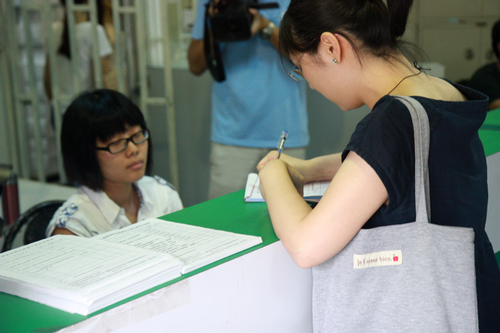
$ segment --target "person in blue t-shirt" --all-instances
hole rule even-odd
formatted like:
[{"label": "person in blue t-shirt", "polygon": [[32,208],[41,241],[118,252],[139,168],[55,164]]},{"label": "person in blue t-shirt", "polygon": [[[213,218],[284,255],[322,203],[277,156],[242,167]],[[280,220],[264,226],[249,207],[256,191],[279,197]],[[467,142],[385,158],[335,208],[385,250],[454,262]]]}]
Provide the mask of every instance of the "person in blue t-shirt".
[{"label": "person in blue t-shirt", "polygon": [[[261,10],[249,9],[253,17],[252,26],[252,36],[249,40],[233,42],[221,43],[220,47],[226,80],[222,82],[214,82],[212,90],[211,157],[210,181],[208,198],[211,199],[244,188],[248,173],[255,172],[255,164],[272,149],[276,148],[281,132],[286,129],[289,133],[286,145],[288,155],[305,158],[305,147],[309,144],[308,121],[306,107],[305,86],[303,82],[295,82],[288,77],[278,49],[279,27],[282,15],[288,7],[289,0],[278,0],[279,8]],[[197,13],[188,54],[190,70],[194,75],[201,75],[207,68],[204,47],[204,23],[207,0],[198,2]],[[263,0],[258,3],[272,2],[268,0]],[[287,64],[289,60],[282,60]]]}]

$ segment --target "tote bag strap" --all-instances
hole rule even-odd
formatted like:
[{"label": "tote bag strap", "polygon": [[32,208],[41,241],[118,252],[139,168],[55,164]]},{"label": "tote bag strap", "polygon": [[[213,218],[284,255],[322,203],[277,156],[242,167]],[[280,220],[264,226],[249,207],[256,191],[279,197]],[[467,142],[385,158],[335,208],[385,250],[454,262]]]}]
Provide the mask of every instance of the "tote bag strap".
[{"label": "tote bag strap", "polygon": [[428,167],[428,162],[430,139],[430,128],[427,114],[423,106],[414,98],[406,96],[394,96],[399,100],[407,107],[410,113],[412,120],[414,132],[415,160],[415,192],[416,214],[416,222],[430,222],[430,193]]}]

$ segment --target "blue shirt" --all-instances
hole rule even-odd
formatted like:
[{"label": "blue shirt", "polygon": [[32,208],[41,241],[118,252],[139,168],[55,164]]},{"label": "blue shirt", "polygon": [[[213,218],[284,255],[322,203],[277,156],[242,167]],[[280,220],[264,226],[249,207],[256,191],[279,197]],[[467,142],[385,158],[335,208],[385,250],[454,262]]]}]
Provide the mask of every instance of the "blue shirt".
[{"label": "blue shirt", "polygon": [[[250,40],[220,44],[223,65],[225,70],[226,80],[222,82],[214,82],[212,90],[212,108],[211,141],[227,145],[262,148],[276,148],[281,131],[288,130],[289,134],[286,144],[288,148],[305,147],[309,144],[308,122],[306,104],[305,82],[297,82],[290,78],[283,67],[281,56],[269,40],[261,39],[257,33]],[[199,1],[192,36],[196,40],[201,40],[204,36],[205,5],[209,0]],[[278,26],[284,13],[288,7],[289,0],[278,0],[280,8],[260,10],[260,13]],[[273,2],[266,0],[261,0],[262,3]]]}]

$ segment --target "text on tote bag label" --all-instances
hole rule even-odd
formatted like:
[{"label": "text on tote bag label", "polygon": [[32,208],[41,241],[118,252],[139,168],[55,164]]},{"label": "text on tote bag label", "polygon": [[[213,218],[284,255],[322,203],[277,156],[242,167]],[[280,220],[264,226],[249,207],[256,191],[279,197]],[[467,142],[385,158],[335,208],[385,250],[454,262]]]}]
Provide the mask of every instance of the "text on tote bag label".
[{"label": "text on tote bag label", "polygon": [[353,268],[357,269],[361,268],[365,268],[381,266],[386,266],[401,265],[403,261],[402,252],[401,250],[396,250],[392,251],[384,251],[358,255],[353,255]]}]

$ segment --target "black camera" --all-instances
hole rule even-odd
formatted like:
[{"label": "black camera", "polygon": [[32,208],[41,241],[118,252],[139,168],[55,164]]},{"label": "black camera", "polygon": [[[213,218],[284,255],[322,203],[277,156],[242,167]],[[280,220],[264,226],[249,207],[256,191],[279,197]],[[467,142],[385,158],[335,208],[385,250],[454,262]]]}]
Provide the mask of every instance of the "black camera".
[{"label": "black camera", "polygon": [[[250,8],[254,8],[260,10],[274,8],[278,8],[279,4],[275,2],[259,4],[256,0],[221,0],[213,5],[213,14],[209,15],[210,25],[214,41],[219,42],[229,42],[247,40],[251,38],[251,27],[253,18],[249,11]],[[207,6],[213,3],[211,0]]]},{"label": "black camera", "polygon": [[251,39],[251,27],[253,18],[249,11],[250,8],[260,9],[278,8],[279,4],[275,2],[271,3],[258,4],[256,0],[212,0],[207,3],[205,19],[204,48],[207,66],[216,82],[223,82],[226,78],[222,58],[218,43],[221,42],[231,42]]}]

